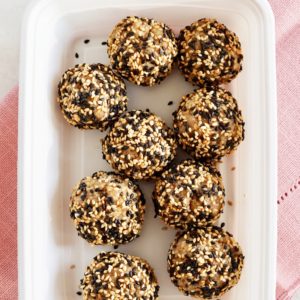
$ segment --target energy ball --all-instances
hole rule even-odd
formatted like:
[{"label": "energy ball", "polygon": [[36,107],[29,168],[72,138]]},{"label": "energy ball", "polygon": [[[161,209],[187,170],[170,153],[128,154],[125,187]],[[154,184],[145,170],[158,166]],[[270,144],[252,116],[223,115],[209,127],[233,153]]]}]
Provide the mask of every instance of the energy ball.
[{"label": "energy ball", "polygon": [[81,64],[69,69],[63,74],[58,86],[58,102],[65,119],[70,124],[81,129],[98,129],[102,131],[106,130],[120,115],[127,110],[127,102],[126,87],[123,79],[113,72],[110,67],[100,64]]},{"label": "energy ball", "polygon": [[218,227],[207,227],[187,232],[178,233],[173,243],[170,248],[168,256],[168,271],[172,281],[177,288],[186,295],[189,295],[198,299],[218,299],[230,289],[239,281],[243,266],[244,258],[242,251],[238,243],[234,239],[231,234]]},{"label": "energy ball", "polygon": [[244,138],[244,122],[236,100],[229,91],[218,87],[204,87],[193,92],[183,97],[179,105],[178,109],[174,114],[174,129],[177,135],[179,143],[189,153],[197,159],[219,159],[235,150]]},{"label": "energy ball", "polygon": [[122,77],[138,85],[147,86],[152,86],[159,83],[168,76],[172,69],[174,60],[177,55],[177,48],[176,39],[171,29],[163,23],[144,17],[129,16],[118,23],[113,30],[108,39],[108,53],[112,67],[120,73]]},{"label": "energy ball", "polygon": [[193,160],[186,160],[162,173],[161,178],[156,181],[153,197],[156,212],[167,225],[180,230],[186,230],[197,227],[206,226],[215,222],[220,216],[223,210],[224,204],[225,191],[222,181],[221,174],[216,169],[204,165]]},{"label": "energy ball", "polygon": [[83,290],[83,299],[87,300],[96,299],[112,299],[116,300],[133,299],[153,300],[158,299],[159,286],[153,270],[149,263],[142,258],[125,254],[116,252],[102,252],[96,256],[92,262],[88,267],[81,282],[81,287]]},{"label": "energy ball", "polygon": [[111,130],[102,142],[103,157],[109,162],[113,169],[131,178],[138,179],[148,179],[152,178],[165,169],[173,159],[176,153],[177,146],[173,131],[157,116],[150,112],[138,110],[133,110],[122,115],[115,123]]},{"label": "energy ball", "polygon": [[242,62],[243,56],[240,42],[235,33],[231,31],[224,25],[213,19],[208,19],[204,18],[195,22],[181,30],[178,39],[178,62],[179,68],[187,80],[188,81],[195,85],[214,84],[220,84],[229,82],[236,77],[238,73],[242,70]]},{"label": "energy ball", "polygon": [[141,191],[138,186],[130,180],[112,172],[104,172],[100,171],[95,173],[90,177],[83,178],[80,182],[73,190],[70,201],[70,215],[75,225],[79,235],[90,243],[96,245],[116,245],[128,243],[139,236],[144,219],[145,207],[145,200]]}]

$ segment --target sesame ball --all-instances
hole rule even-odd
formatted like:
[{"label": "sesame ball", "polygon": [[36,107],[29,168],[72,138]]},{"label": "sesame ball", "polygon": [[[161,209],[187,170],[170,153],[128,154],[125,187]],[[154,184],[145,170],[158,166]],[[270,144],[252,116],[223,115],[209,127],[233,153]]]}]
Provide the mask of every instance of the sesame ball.
[{"label": "sesame ball", "polygon": [[218,299],[230,289],[238,283],[243,266],[244,258],[242,251],[239,245],[234,239],[231,234],[218,227],[205,227],[187,232],[177,233],[175,240],[169,249],[168,258],[168,270],[171,280],[178,289],[186,295],[189,295],[198,299]]},{"label": "sesame ball", "polygon": [[144,17],[129,16],[118,23],[113,30],[108,39],[108,53],[112,67],[120,73],[122,77],[138,85],[147,86],[152,86],[159,83],[168,76],[172,69],[173,63],[178,51],[175,37],[171,29],[163,23]]},{"label": "sesame ball", "polygon": [[112,172],[104,172],[100,171],[95,173],[90,177],[85,177],[74,187],[70,201],[70,215],[73,220],[79,235],[90,243],[96,245],[116,245],[128,243],[139,236],[144,219],[145,207],[145,200],[141,191],[138,186],[130,180]]},{"label": "sesame ball", "polygon": [[58,86],[58,102],[64,117],[69,124],[81,129],[98,129],[102,131],[106,130],[127,108],[127,102],[126,87],[123,79],[113,72],[111,68],[100,63],[98,64],[81,64],[69,69],[63,74]]},{"label": "sesame ball", "polygon": [[139,257],[133,256],[126,254],[115,252],[102,252],[96,256],[88,267],[81,282],[81,287],[83,290],[83,299],[87,300],[96,299],[112,299],[116,300],[133,299],[153,300],[158,299],[159,286],[156,277],[152,268],[147,261]]},{"label": "sesame ball", "polygon": [[204,18],[195,22],[181,30],[178,39],[178,62],[179,68],[187,80],[188,81],[195,85],[214,84],[220,84],[229,82],[236,77],[238,73],[242,70],[242,63],[243,56],[240,42],[236,34],[228,29],[225,25],[213,19],[208,19]]},{"label": "sesame ball", "polygon": [[161,178],[156,181],[155,188],[153,194],[153,199],[155,206],[156,212],[167,225],[177,229],[184,230],[196,227],[206,226],[215,222],[220,216],[223,210],[225,193],[224,187],[222,181],[221,174],[215,169],[204,165],[193,160],[186,160],[162,173]]},{"label": "sesame ball", "polygon": [[183,97],[179,105],[178,109],[174,114],[174,129],[177,135],[179,143],[189,153],[197,159],[219,159],[235,150],[244,138],[244,122],[236,100],[229,91],[218,87],[204,87],[193,92]]},{"label": "sesame ball", "polygon": [[131,178],[138,179],[148,179],[152,178],[165,169],[173,159],[176,153],[176,141],[172,130],[157,116],[150,112],[138,110],[133,110],[122,115],[115,124],[102,142],[103,157],[109,162],[113,169]]}]

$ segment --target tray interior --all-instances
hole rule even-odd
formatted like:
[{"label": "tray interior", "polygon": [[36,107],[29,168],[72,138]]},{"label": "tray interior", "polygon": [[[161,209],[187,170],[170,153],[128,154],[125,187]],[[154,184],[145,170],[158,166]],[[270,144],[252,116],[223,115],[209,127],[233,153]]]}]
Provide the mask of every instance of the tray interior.
[{"label": "tray interior", "polygon": [[[213,17],[224,23],[240,37],[244,52],[244,71],[227,87],[237,99],[244,116],[246,124],[246,138],[234,154],[224,159],[220,167],[224,180],[226,191],[226,201],[233,201],[233,206],[227,204],[221,221],[226,223],[225,229],[232,233],[242,246],[246,257],[245,266],[240,283],[227,294],[223,299],[263,299],[264,281],[265,272],[263,263],[266,255],[266,226],[264,216],[267,200],[264,187],[266,168],[264,162],[266,155],[266,125],[265,121],[266,105],[264,86],[264,50],[262,24],[255,8],[251,6],[237,4],[232,1],[200,1],[198,5],[182,4],[151,6],[121,6],[76,10],[53,17],[47,15],[38,34],[40,38],[36,48],[35,81],[33,87],[35,89],[32,109],[33,135],[32,173],[34,185],[32,200],[33,206],[33,235],[35,236],[34,249],[37,249],[33,276],[37,279],[43,271],[45,279],[34,292],[37,297],[47,294],[50,299],[76,299],[79,281],[92,258],[101,250],[112,250],[112,247],[92,247],[78,236],[69,216],[68,201],[72,187],[83,177],[89,175],[98,170],[110,170],[109,166],[102,158],[100,140],[106,134],[95,131],[81,131],[68,125],[64,120],[55,101],[58,81],[64,71],[78,63],[107,63],[106,46],[102,44],[117,21],[128,15],[135,15],[151,17],[166,22],[177,34],[179,29],[202,17]],[[118,251],[140,256],[148,260],[155,270],[160,284],[160,299],[186,299],[171,283],[166,270],[166,258],[168,249],[175,233],[174,229],[164,230],[164,225],[159,219],[155,219],[151,197],[153,183],[141,183],[147,202],[146,219],[141,237],[128,245],[120,246]],[[139,108],[144,109],[148,108],[160,116],[171,126],[172,122],[171,114],[176,108],[181,97],[195,88],[186,82],[176,68],[171,75],[159,86],[150,88],[140,87],[127,83],[129,99],[129,109]],[[84,39],[91,39],[88,44],[84,44]],[[174,101],[172,106],[167,105],[169,101]],[[180,153],[179,158],[185,155]]]}]

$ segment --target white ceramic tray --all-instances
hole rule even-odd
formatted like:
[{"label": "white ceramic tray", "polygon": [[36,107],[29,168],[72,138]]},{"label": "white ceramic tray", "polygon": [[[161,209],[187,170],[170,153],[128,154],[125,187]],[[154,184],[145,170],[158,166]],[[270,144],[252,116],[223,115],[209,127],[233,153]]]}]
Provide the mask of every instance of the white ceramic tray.
[{"label": "white ceramic tray", "polygon": [[[105,46],[100,45],[106,39],[114,24],[120,19],[128,15],[148,16],[166,22],[178,33],[179,29],[202,17],[213,17],[224,23],[240,37],[244,51],[244,70],[229,87],[238,100],[246,121],[246,139],[232,156],[225,159],[221,169],[225,181],[227,200],[233,201],[233,206],[227,205],[222,219],[226,224],[226,229],[233,233],[242,246],[246,257],[245,266],[240,283],[227,294],[223,299],[242,300],[275,300],[276,214],[276,113],[274,23],[272,12],[266,0],[126,0],[42,0],[33,4],[27,12],[24,24],[21,51],[19,134],[19,181],[18,185],[19,203],[19,299],[32,300],[56,300],[81,299],[77,294],[79,281],[87,265],[99,250],[111,250],[111,247],[92,247],[78,237],[69,216],[68,201],[72,186],[83,177],[101,169],[108,170],[109,166],[101,158],[100,138],[105,136],[97,131],[81,131],[68,125],[64,120],[55,101],[58,81],[63,71],[77,63],[108,62]],[[155,269],[161,286],[160,299],[165,300],[187,299],[172,285],[166,271],[166,258],[169,245],[174,236],[174,230],[162,230],[163,225],[160,220],[154,218],[151,196],[152,184],[142,184],[147,200],[146,219],[141,237],[128,245],[119,247],[121,251],[146,258]],[[139,87],[128,84],[129,108],[149,108],[171,124],[171,112],[175,110],[180,97],[194,88],[175,70],[160,86],[151,88]],[[85,38],[92,40],[87,44],[82,43]],[[173,107],[166,104],[170,101],[174,101]],[[77,51],[79,58],[74,58]]]}]

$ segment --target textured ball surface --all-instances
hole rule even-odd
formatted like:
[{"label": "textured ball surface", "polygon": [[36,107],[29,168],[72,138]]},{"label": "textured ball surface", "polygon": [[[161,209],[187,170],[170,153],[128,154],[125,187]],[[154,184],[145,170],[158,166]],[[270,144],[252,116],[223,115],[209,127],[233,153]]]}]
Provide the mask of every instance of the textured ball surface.
[{"label": "textured ball surface", "polygon": [[138,179],[148,179],[153,177],[158,173],[164,170],[173,159],[176,153],[176,149],[177,145],[173,131],[158,117],[152,113],[139,110],[135,110],[126,113],[119,118],[105,138],[102,143],[103,157],[109,162],[113,169],[131,178]]},{"label": "textured ball surface", "polygon": [[168,26],[161,22],[155,21],[153,19],[131,16],[120,21],[113,30],[108,39],[108,53],[112,67],[124,78],[136,84],[146,86],[152,86],[159,83],[166,78],[171,71],[174,60],[177,54],[177,48],[176,39],[172,31]]},{"label": "textured ball surface", "polygon": [[239,281],[243,266],[244,258],[242,251],[239,245],[234,239],[231,234],[218,227],[208,227],[184,233],[178,233],[173,243],[170,248],[168,256],[168,271],[172,281],[179,290],[187,295],[200,299],[218,299],[230,289]]},{"label": "textured ball surface", "polygon": [[153,197],[156,212],[165,223],[170,226],[180,230],[195,228],[212,224],[218,219],[223,211],[225,191],[222,181],[221,175],[217,170],[192,160],[186,160],[162,173],[162,176],[156,182]]},{"label": "textured ball surface", "polygon": [[236,150],[238,146],[244,138],[244,123],[241,112],[238,106],[236,99],[232,96],[230,92],[218,87],[204,87],[193,92],[183,97],[177,110],[174,115],[174,129],[179,142],[186,151],[198,159],[218,159]]},{"label": "textured ball surface", "polygon": [[70,201],[70,215],[73,220],[79,235],[90,243],[97,245],[115,245],[127,243],[138,237],[141,231],[144,219],[145,207],[145,201],[141,191],[138,186],[130,180],[114,173],[100,171],[95,173],[90,177],[83,178],[80,182],[73,190]]},{"label": "textured ball surface", "polygon": [[65,119],[69,124],[82,129],[98,129],[102,131],[106,130],[127,108],[127,102],[126,87],[122,78],[117,75],[107,66],[100,64],[81,64],[69,69],[63,74],[58,86],[58,102]]},{"label": "textured ball surface", "polygon": [[229,82],[236,77],[238,73],[242,70],[242,62],[243,56],[240,42],[235,33],[231,31],[224,25],[213,19],[208,19],[204,18],[195,22],[181,30],[178,39],[178,62],[179,68],[187,80],[188,81],[195,85],[214,84],[220,84]]},{"label": "textured ball surface", "polygon": [[84,277],[81,281],[81,287],[83,290],[83,299],[87,300],[96,299],[112,299],[116,300],[133,299],[153,300],[158,299],[159,286],[153,270],[149,263],[142,258],[116,252],[102,252],[96,256],[85,272]]}]

